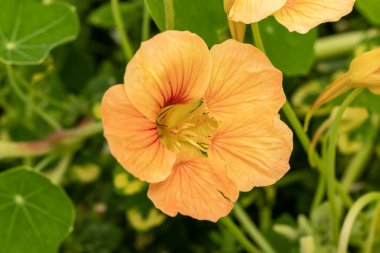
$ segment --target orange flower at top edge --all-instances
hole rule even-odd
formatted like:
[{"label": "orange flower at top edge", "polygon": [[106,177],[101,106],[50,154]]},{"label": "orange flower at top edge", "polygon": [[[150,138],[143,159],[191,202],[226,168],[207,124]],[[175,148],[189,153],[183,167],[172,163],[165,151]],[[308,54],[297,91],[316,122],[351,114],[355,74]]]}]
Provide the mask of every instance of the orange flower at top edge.
[{"label": "orange flower at top edge", "polygon": [[287,27],[289,31],[296,31],[300,33],[306,33],[311,29],[325,22],[335,22],[352,11],[355,0],[225,0],[225,7],[230,6],[229,18],[236,22],[242,22],[248,24],[257,22],[271,15],[274,15],[278,22]]},{"label": "orange flower at top edge", "polygon": [[229,213],[238,197],[239,191],[249,191],[255,186],[263,186],[273,184],[289,170],[288,162],[292,149],[292,132],[279,118],[278,112],[285,100],[282,88],[282,73],[274,68],[266,56],[253,46],[230,40],[215,46],[209,51],[203,40],[191,32],[166,31],[143,43],[134,57],[128,64],[123,85],[115,85],[105,93],[102,103],[102,116],[105,136],[108,142],[111,152],[126,170],[140,179],[150,183],[148,196],[158,208],[172,217],[180,213],[197,219],[215,221]]}]

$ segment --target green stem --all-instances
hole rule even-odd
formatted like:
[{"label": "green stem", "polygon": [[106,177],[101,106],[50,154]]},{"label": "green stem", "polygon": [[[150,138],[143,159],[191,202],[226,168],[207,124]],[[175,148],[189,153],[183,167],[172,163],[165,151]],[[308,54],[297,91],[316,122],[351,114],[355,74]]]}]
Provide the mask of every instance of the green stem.
[{"label": "green stem", "polygon": [[377,141],[377,137],[379,133],[379,116],[375,115],[373,119],[374,129],[368,133],[368,143],[365,143],[363,149],[358,152],[353,159],[351,159],[350,163],[343,176],[341,183],[343,191],[349,192],[351,186],[361,174],[368,164],[371,157],[375,149]]},{"label": "green stem", "polygon": [[380,33],[378,29],[371,29],[369,30],[365,30],[349,32],[336,35],[329,36],[318,39],[315,45],[315,56],[317,60],[321,60],[328,59],[341,56],[347,54],[352,53],[353,49],[366,39],[370,39],[375,37],[379,35]]},{"label": "green stem", "polygon": [[26,142],[10,142],[0,141],[0,159],[13,158],[28,157],[32,157],[45,155],[51,153],[62,150],[69,149],[79,144],[88,137],[98,134],[102,132],[102,123],[88,123],[85,125],[83,125],[77,128],[66,130],[61,130],[53,133],[49,136],[42,140]]},{"label": "green stem", "polygon": [[345,110],[362,91],[364,89],[356,89],[348,95],[340,107],[334,120],[331,126],[329,134],[329,141],[327,149],[327,165],[325,169],[325,175],[328,199],[331,206],[332,213],[333,217],[333,231],[334,231],[333,235],[337,238],[339,234],[339,220],[338,208],[335,197],[335,179],[336,181],[335,175],[336,147],[338,135],[339,126]]},{"label": "green stem", "polygon": [[266,54],[266,52],[261,36],[260,30],[259,23],[253,23],[252,25],[251,23],[252,32],[254,40],[256,47],[260,49],[260,50]]},{"label": "green stem", "polygon": [[11,85],[17,96],[32,110],[49,124],[53,129],[57,130],[61,129],[61,127],[59,123],[53,118],[38,107],[33,105],[17,84],[15,80],[13,75],[13,71],[11,65],[6,64],[5,66],[8,78]]},{"label": "green stem", "polygon": [[254,246],[246,237],[236,225],[229,216],[222,218],[220,221],[232,234],[240,243],[242,247],[243,246],[247,252],[252,253],[261,253],[261,251]]},{"label": "green stem", "polygon": [[375,250],[376,245],[378,249],[378,246],[375,244],[378,244],[378,240],[380,229],[379,227],[380,223],[380,202],[378,202],[373,213],[373,216],[372,221],[370,226],[371,226],[364,248],[363,253],[371,253],[375,251]]},{"label": "green stem", "polygon": [[32,168],[36,171],[41,171],[48,165],[53,161],[56,159],[57,159],[57,154],[53,154],[49,155],[43,159],[36,165]]},{"label": "green stem", "polygon": [[339,242],[338,249],[338,253],[347,253],[348,243],[352,228],[357,217],[363,208],[372,202],[379,201],[380,201],[380,193],[376,192],[370,192],[372,193],[368,193],[361,197],[357,200],[349,211],[344,221],[341,232]]},{"label": "green stem", "polygon": [[173,30],[175,29],[174,8],[173,4],[173,0],[164,0],[165,19],[165,30]]},{"label": "green stem", "polygon": [[54,184],[60,184],[72,160],[73,156],[73,152],[69,152],[62,157],[59,162],[55,169],[50,173],[48,175],[51,180]]},{"label": "green stem", "polygon": [[316,164],[316,165],[320,170],[322,169],[322,165],[321,160],[317,153],[316,153],[314,149],[310,148],[311,146],[311,142],[309,138],[305,132],[302,125],[299,120],[296,114],[288,101],[287,100],[282,109],[285,115],[293,129],[299,140],[302,146],[307,153],[311,152],[311,154],[309,155]]},{"label": "green stem", "polygon": [[234,214],[239,221],[252,239],[252,240],[256,242],[263,251],[263,252],[268,253],[274,253],[276,252],[261,233],[260,231],[250,218],[243,208],[237,203],[235,203],[234,212]]},{"label": "green stem", "polygon": [[121,45],[126,59],[129,61],[132,59],[133,55],[133,50],[130,42],[125,30],[124,23],[122,19],[120,8],[119,0],[111,0],[111,3],[112,13],[116,26],[117,29],[120,36],[121,41]]},{"label": "green stem", "polygon": [[146,41],[148,38],[149,40],[150,32],[150,15],[148,7],[145,1],[144,0],[143,9],[142,27],[141,36],[141,41]]}]

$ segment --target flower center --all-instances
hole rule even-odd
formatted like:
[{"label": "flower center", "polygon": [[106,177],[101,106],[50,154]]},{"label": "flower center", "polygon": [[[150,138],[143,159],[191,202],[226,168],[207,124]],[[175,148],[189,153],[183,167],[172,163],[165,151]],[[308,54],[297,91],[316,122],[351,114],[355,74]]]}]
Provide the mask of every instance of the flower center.
[{"label": "flower center", "polygon": [[212,117],[209,114],[203,99],[193,102],[185,104],[171,105],[165,107],[161,109],[156,120],[159,138],[161,142],[170,150],[180,155],[184,155],[189,158],[200,156],[206,156],[211,142],[211,138],[215,132],[218,125],[217,121]]}]

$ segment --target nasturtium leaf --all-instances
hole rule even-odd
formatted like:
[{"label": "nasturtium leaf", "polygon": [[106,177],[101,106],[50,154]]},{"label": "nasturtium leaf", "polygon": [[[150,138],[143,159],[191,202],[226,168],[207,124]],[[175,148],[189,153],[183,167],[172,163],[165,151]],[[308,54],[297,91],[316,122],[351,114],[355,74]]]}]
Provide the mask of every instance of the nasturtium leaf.
[{"label": "nasturtium leaf", "polygon": [[58,252],[59,245],[67,236],[72,231],[74,218],[74,208],[71,201],[62,189],[40,174],[33,171],[25,167],[20,167],[0,173],[0,253],[54,253]]},{"label": "nasturtium leaf", "polygon": [[[173,1],[174,15],[174,26],[176,30],[188,30],[197,34],[203,38],[209,46],[221,42],[221,37],[227,26],[226,15],[223,8],[223,1],[219,0],[176,0]],[[155,22],[161,31],[165,31],[165,15],[164,0],[145,0],[151,14]]]},{"label": "nasturtium leaf", "polygon": [[[106,29],[115,27],[115,24],[110,3],[105,3],[96,9],[92,12],[90,14],[87,19],[89,23],[95,26]],[[138,1],[134,1],[132,2],[126,2],[120,3],[120,11],[124,22],[127,26],[132,24],[140,19],[142,15],[142,2]]]},{"label": "nasturtium leaf", "polygon": [[308,74],[310,71],[314,62],[314,44],[317,38],[317,31],[315,28],[306,34],[299,34],[295,32],[289,32],[285,27],[280,24],[272,17],[270,17],[260,22],[260,29],[267,54],[274,65],[282,71],[286,76],[304,75]]},{"label": "nasturtium leaf", "polygon": [[380,1],[378,0],[358,0],[356,3],[356,9],[371,23],[375,25],[380,25]]},{"label": "nasturtium leaf", "polygon": [[42,62],[49,52],[53,48],[68,41],[75,39],[79,31],[79,23],[75,8],[65,3],[48,1],[30,0],[1,0],[0,17],[0,60],[5,63],[10,64],[18,64],[22,65],[29,64],[38,64]]}]

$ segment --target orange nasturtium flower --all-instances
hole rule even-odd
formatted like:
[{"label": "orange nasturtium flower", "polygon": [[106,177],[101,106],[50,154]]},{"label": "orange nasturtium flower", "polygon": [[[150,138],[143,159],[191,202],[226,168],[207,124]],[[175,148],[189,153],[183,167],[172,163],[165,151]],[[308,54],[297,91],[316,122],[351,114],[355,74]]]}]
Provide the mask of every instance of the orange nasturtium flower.
[{"label": "orange nasturtium flower", "polygon": [[143,181],[150,183],[148,195],[158,209],[173,217],[179,213],[198,219],[215,221],[229,213],[238,197],[239,191],[249,191],[255,186],[263,186],[272,184],[284,175],[289,169],[289,159],[292,148],[292,132],[280,119],[278,113],[285,100],[282,85],[282,73],[273,66],[265,55],[253,46],[230,40],[215,46],[209,51],[204,41],[196,35],[189,32],[166,31],[143,43],[127,66],[123,85],[115,85],[105,93],[102,103],[102,116],[105,136],[108,142],[111,152],[126,170]]},{"label": "orange nasturtium flower", "polygon": [[314,103],[312,109],[313,110],[317,109],[320,106],[330,101],[340,95],[353,88],[368,88],[368,90],[375,94],[380,95],[380,46],[370,51],[364,53],[354,58],[350,65],[349,71],[340,78],[334,82],[324,91],[320,95]]},{"label": "orange nasturtium flower", "polygon": [[290,32],[295,31],[301,33],[306,33],[311,29],[322,23],[329,22],[335,22],[352,11],[355,0],[224,0],[225,6],[230,8],[229,15],[229,19],[236,22],[242,22],[248,24],[258,22],[266,18],[271,15],[274,15],[278,22],[285,26]]}]

